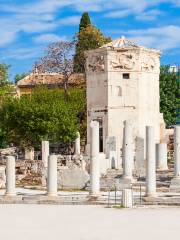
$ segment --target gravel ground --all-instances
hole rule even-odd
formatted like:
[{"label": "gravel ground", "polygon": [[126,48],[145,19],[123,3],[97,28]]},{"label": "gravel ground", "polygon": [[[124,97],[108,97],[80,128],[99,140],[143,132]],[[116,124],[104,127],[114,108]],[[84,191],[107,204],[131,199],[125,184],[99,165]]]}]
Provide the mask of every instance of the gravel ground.
[{"label": "gravel ground", "polygon": [[5,240],[76,240],[132,240],[142,240],[161,240],[178,239],[180,228],[180,208],[156,208],[124,209],[115,209],[105,208],[101,206],[81,206],[31,205],[0,205],[0,239]]}]

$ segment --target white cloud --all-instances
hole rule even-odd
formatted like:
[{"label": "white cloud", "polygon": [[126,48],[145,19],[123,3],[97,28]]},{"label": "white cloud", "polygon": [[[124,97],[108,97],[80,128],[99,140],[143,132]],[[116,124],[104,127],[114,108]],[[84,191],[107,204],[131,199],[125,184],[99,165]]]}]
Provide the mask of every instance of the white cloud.
[{"label": "white cloud", "polygon": [[38,58],[42,53],[42,50],[38,47],[32,47],[28,48],[18,48],[14,49],[14,48],[6,50],[7,51],[1,52],[0,58],[3,60],[9,59],[22,60]]},{"label": "white cloud", "polygon": [[[8,13],[8,16],[1,14],[0,20],[1,24],[0,33],[1,38],[0,41],[0,47],[6,46],[6,45],[11,43],[16,40],[20,32],[33,33],[38,33],[46,37],[45,41],[51,38],[53,39],[55,36],[53,33],[56,28],[67,25],[75,25],[79,23],[80,16],[59,17],[57,18],[56,14],[61,12],[65,7],[69,7],[76,10],[80,12],[87,11],[91,12],[96,11],[102,12],[101,17],[118,18],[125,17],[129,15],[133,15],[139,20],[155,20],[157,16],[162,13],[158,9],[158,5],[162,3],[166,3],[171,4],[176,7],[180,6],[180,0],[142,0],[138,1],[134,0],[113,0],[109,1],[105,0],[95,0],[97,1],[88,0],[84,1],[80,0],[40,0],[22,1],[21,5],[17,4],[16,0],[12,1],[8,1],[6,5],[6,0],[1,0],[0,7],[2,13]],[[152,41],[150,34],[148,36],[144,29],[142,34],[139,33],[141,38],[142,38],[148,42]],[[51,36],[47,35],[51,33]],[[174,39],[177,39],[176,35]],[[162,42],[160,46],[163,46]],[[155,35],[153,32],[153,36]]]},{"label": "white cloud", "polygon": [[56,11],[60,8],[67,6],[72,1],[66,0],[40,0],[36,1],[32,1],[29,3],[22,3],[21,5],[17,4],[1,4],[1,10],[4,11],[5,11],[18,14],[39,14],[52,13]]},{"label": "white cloud", "polygon": [[57,20],[57,24],[61,25],[59,26],[68,25],[78,25],[80,21],[80,16],[73,16],[69,17],[63,18],[58,21]]},{"label": "white cloud", "polygon": [[161,3],[166,3],[178,6],[180,5],[180,0],[142,0],[138,1],[134,0],[113,0],[109,1],[105,0],[95,0],[97,1],[88,0],[84,1],[80,0],[41,0],[35,1],[35,0],[28,3],[22,3],[21,6],[14,4],[0,4],[1,10],[2,11],[6,11],[18,14],[41,14],[54,13],[65,7],[71,7],[81,12],[84,11],[95,11],[126,10],[130,10],[140,12],[142,12],[149,7],[153,7],[157,6]]},{"label": "white cloud", "polygon": [[12,30],[8,31],[6,31],[2,29],[0,29],[0,37],[1,35],[0,40],[0,47],[3,47],[7,45],[8,44],[12,43],[17,37],[17,32]]},{"label": "white cloud", "polygon": [[40,35],[35,38],[34,39],[35,42],[38,43],[50,43],[60,41],[60,40],[63,41],[67,40],[66,36],[63,36],[61,37],[57,35],[53,34],[44,34]]},{"label": "white cloud", "polygon": [[127,16],[131,14],[132,12],[129,10],[119,10],[117,11],[111,11],[105,14],[104,13],[104,17],[113,18],[122,18]]},{"label": "white cloud", "polygon": [[137,15],[136,18],[137,20],[152,21],[158,19],[156,18],[160,16],[163,15],[163,12],[159,10],[155,9],[153,10],[147,11]]},{"label": "white cloud", "polygon": [[124,34],[128,37],[131,38],[141,45],[152,48],[154,48],[166,51],[169,50],[177,48],[180,46],[180,27],[178,26],[172,25],[168,25],[168,26],[153,28],[136,30],[121,31],[118,33]]},{"label": "white cloud", "polygon": [[80,17],[78,16],[72,16],[57,20],[53,19],[56,18],[51,14],[41,14],[37,15],[29,14],[19,14],[21,15],[16,14],[11,16],[11,18],[7,17],[0,17],[1,26],[0,31],[0,37],[1,35],[0,43],[0,47],[2,47],[13,42],[17,37],[20,32],[31,33],[43,33],[52,31],[52,32],[58,27],[60,27],[66,25],[75,25],[79,23]]}]

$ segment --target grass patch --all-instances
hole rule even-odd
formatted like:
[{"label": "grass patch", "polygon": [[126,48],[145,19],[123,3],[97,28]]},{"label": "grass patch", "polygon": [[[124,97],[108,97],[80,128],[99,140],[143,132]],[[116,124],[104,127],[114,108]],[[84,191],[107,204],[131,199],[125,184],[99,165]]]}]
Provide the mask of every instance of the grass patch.
[{"label": "grass patch", "polygon": [[111,207],[114,207],[112,208],[118,209],[122,209],[126,208],[121,205],[115,205]]}]

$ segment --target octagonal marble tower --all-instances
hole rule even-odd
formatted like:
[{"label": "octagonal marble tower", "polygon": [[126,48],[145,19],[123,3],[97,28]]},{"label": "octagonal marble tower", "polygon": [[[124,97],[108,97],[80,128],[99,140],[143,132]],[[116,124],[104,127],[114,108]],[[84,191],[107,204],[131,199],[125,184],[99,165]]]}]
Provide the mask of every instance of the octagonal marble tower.
[{"label": "octagonal marble tower", "polygon": [[95,50],[90,50],[86,52],[86,68],[87,90],[87,152],[88,152],[90,141],[90,135],[89,126],[91,120],[97,120],[100,124],[100,149],[101,155],[105,154],[102,163],[108,167],[122,168],[122,155],[123,133],[124,121],[126,120],[130,121],[133,127],[133,134],[134,156],[135,165],[138,169],[144,165],[145,139],[145,126],[149,125],[155,127],[155,136],[157,144],[160,140],[160,129],[164,124],[163,117],[159,109],[159,84],[160,62],[160,52],[156,50],[143,47],[137,45],[133,42],[122,37]]}]

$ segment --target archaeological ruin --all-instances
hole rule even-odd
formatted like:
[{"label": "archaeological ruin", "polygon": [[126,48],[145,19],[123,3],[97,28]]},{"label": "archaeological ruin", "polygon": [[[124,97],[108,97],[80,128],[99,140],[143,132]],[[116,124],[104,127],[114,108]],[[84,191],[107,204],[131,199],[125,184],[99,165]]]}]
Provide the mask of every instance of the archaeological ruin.
[{"label": "archaeological ruin", "polygon": [[[10,202],[59,203],[92,203],[113,205],[120,201],[123,207],[132,207],[136,204],[179,204],[180,200],[176,195],[180,190],[180,126],[176,126],[175,129],[166,129],[162,113],[160,113],[159,102],[160,51],[143,47],[123,37],[122,37],[97,49],[86,51],[87,108],[87,144],[83,151],[79,132],[74,143],[74,154],[65,155],[53,152],[48,141],[42,141],[40,159],[35,159],[33,146],[25,151],[24,159],[20,159],[13,148],[0,150],[1,156],[0,165],[0,185],[2,192],[0,199],[0,203]],[[28,189],[32,191],[29,197],[23,189]],[[74,192],[65,194],[64,190]],[[110,198],[113,191],[113,200]]]}]

